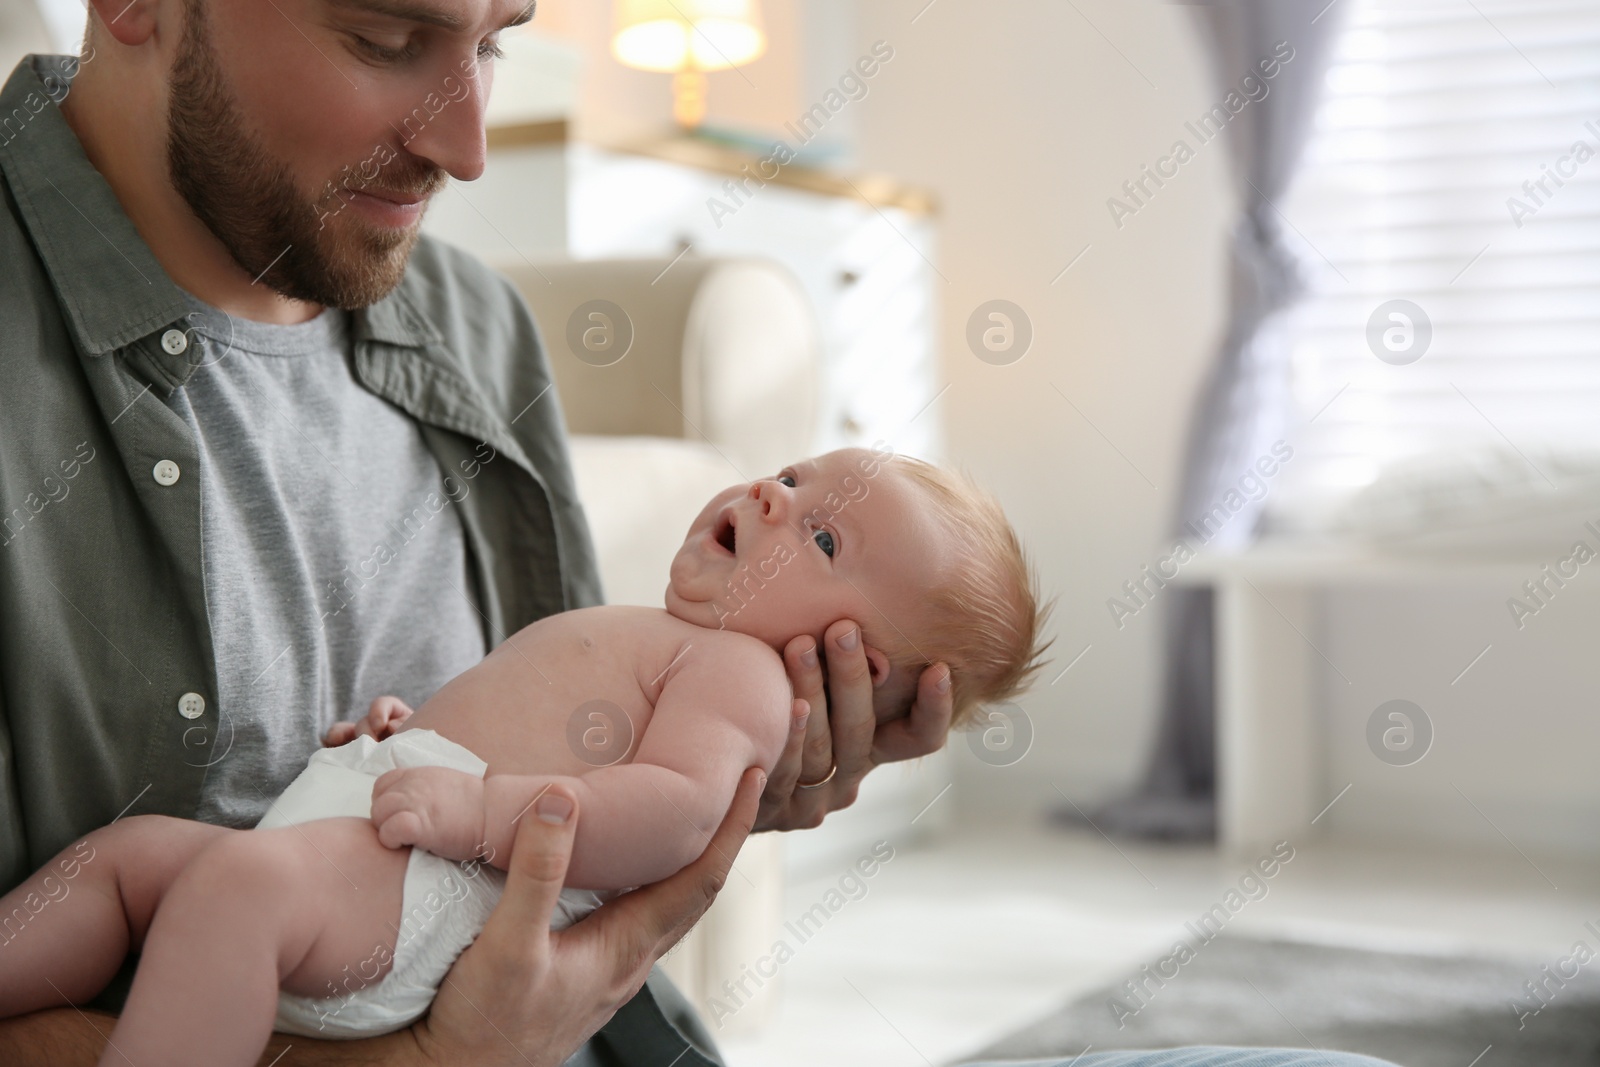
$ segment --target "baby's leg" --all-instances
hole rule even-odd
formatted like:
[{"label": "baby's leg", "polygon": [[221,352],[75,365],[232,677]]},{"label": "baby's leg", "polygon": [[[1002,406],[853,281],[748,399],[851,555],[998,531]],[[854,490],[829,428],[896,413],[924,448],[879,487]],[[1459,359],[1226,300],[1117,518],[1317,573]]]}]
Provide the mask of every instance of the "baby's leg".
[{"label": "baby's leg", "polygon": [[129,817],[95,831],[74,844],[0,900],[0,1018],[88,1001],[119,971],[126,954],[142,944],[160,898],[187,862],[207,844],[238,831],[188,820],[150,815]]},{"label": "baby's leg", "polygon": [[385,849],[368,819],[332,818],[278,829],[253,831],[220,840],[194,858],[169,889],[149,928],[139,969],[101,1065],[254,1065],[271,1032],[280,988],[306,997],[343,994],[333,983],[358,970],[374,984],[389,970],[401,913],[404,877],[410,849]]}]

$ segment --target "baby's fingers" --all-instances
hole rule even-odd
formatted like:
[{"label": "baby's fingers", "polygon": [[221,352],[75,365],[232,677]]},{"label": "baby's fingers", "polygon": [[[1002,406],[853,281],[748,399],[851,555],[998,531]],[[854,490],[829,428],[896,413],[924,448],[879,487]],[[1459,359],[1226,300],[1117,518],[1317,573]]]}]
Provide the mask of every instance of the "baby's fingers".
[{"label": "baby's fingers", "polygon": [[368,733],[376,739],[382,740],[389,736],[413,714],[413,710],[397,697],[390,695],[377,697],[371,704],[363,724],[362,733]]},{"label": "baby's fingers", "polygon": [[423,821],[420,815],[411,810],[401,810],[381,820],[374,817],[380,843],[389,848],[396,849],[413,845],[420,841],[423,833]]},{"label": "baby's fingers", "polygon": [[423,829],[423,819],[412,798],[399,786],[405,773],[403,769],[387,772],[378,778],[374,785],[370,811],[370,817],[377,831],[381,843],[390,848],[397,848],[416,843]]},{"label": "baby's fingers", "polygon": [[338,722],[333,725],[327,733],[323,740],[324,747],[337,747],[345,744],[353,740],[357,734],[356,724],[348,722]]}]

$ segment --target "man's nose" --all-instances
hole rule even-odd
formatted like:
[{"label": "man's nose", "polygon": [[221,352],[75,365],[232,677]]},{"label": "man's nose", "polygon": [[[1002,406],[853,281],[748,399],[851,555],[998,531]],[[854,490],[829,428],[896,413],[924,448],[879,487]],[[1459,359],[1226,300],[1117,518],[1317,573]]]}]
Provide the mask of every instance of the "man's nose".
[{"label": "man's nose", "polygon": [[759,504],[763,518],[770,522],[779,523],[785,521],[792,498],[792,490],[775,479],[766,479],[752,484],[749,495]]},{"label": "man's nose", "polygon": [[480,68],[477,77],[470,78],[454,73],[455,88],[437,114],[431,115],[425,106],[409,115],[408,132],[421,128],[405,145],[408,152],[432,163],[458,181],[472,181],[480,177],[486,166],[485,114],[492,75],[488,68]]}]

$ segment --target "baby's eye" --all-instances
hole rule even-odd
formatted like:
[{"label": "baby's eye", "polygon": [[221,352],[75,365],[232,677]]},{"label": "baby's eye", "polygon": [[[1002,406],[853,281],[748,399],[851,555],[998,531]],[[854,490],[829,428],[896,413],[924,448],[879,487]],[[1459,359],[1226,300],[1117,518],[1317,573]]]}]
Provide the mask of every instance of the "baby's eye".
[{"label": "baby's eye", "polygon": [[812,533],[813,540],[822,551],[831,559],[835,553],[835,543],[833,535],[825,529],[819,528]]},{"label": "baby's eye", "polygon": [[790,488],[795,488],[797,483],[794,477],[788,474],[781,474],[775,479],[782,484]]}]

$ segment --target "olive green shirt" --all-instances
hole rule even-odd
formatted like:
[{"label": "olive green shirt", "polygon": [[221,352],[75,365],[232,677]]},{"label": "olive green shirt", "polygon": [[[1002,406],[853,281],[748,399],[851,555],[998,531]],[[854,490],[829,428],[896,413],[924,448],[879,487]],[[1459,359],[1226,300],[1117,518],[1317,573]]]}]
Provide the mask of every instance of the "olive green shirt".
[{"label": "olive green shirt", "polygon": [[[65,56],[28,56],[0,89],[0,575],[0,891],[8,890],[78,837],[127,813],[194,817],[206,766],[185,741],[197,727],[215,735],[217,677],[203,581],[200,490],[198,445],[189,426],[165,401],[194,372],[195,351],[179,349],[187,306],[58,110],[80,61]],[[361,385],[414,418],[442,469],[475,478],[474,490],[457,504],[489,648],[539,617],[600,602],[594,553],[571,473],[563,422],[535,322],[511,282],[459,250],[423,236],[394,292],[353,315],[355,373]],[[653,993],[675,1010],[676,993],[657,976],[574,1061],[589,1064],[662,1063],[709,1064],[664,1017]],[[695,1020],[678,1019],[709,1046]],[[484,444],[498,457],[483,464]]]}]

